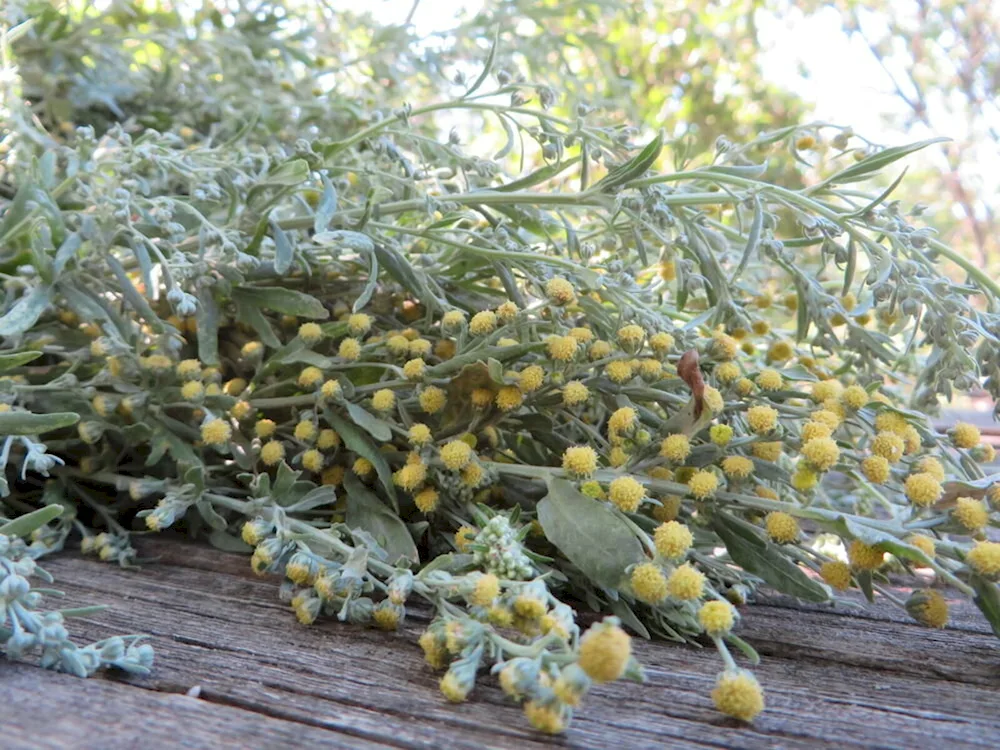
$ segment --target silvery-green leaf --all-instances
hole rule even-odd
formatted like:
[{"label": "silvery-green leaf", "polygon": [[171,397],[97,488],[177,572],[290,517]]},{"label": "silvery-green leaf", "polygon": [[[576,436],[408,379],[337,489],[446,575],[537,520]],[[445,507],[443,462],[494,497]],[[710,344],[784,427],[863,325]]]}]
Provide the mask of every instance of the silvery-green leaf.
[{"label": "silvery-green leaf", "polygon": [[595,584],[608,589],[616,589],[625,576],[625,569],[643,560],[642,546],[629,525],[606,504],[583,495],[569,481],[553,477],[548,484],[548,495],[537,505],[538,519],[548,540]]},{"label": "silvery-green leaf", "polygon": [[77,423],[81,417],[77,414],[70,412],[57,412],[46,414],[38,414],[25,411],[8,411],[0,413],[0,436],[17,435],[36,435],[71,426]]},{"label": "silvery-green leaf", "polygon": [[713,517],[713,527],[725,544],[730,556],[734,562],[748,572],[759,577],[779,591],[809,601],[819,602],[829,600],[827,589],[811,578],[799,567],[779,551],[774,545],[762,538],[756,527],[724,511],[717,511]]},{"label": "silvery-green leaf", "polygon": [[60,516],[64,510],[61,505],[48,505],[18,517],[0,526],[0,534],[10,537],[27,537],[34,531]]},{"label": "silvery-green leaf", "polygon": [[388,554],[388,562],[394,564],[403,559],[414,563],[419,561],[419,554],[415,544],[404,522],[357,478],[353,473],[349,472],[344,478],[344,486],[347,493],[347,504],[346,521],[348,526],[364,529],[375,538]]}]

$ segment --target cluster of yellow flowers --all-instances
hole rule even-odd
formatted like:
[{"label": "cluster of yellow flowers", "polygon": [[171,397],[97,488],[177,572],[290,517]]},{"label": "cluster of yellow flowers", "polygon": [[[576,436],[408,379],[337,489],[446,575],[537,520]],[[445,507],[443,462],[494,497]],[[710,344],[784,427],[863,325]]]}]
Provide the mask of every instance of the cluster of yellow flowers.
[{"label": "cluster of yellow flowers", "polygon": [[[337,611],[387,630],[399,627],[411,592],[465,603],[464,615],[443,616],[420,640],[431,666],[447,669],[440,688],[449,700],[464,700],[472,690],[484,642],[510,657],[499,677],[509,695],[522,699],[527,720],[543,731],[562,731],[590,685],[641,672],[631,661],[629,638],[615,619],[595,626],[573,646],[576,625],[558,593],[537,576],[536,558],[603,572],[609,561],[587,559],[599,551],[566,547],[563,530],[603,508],[641,551],[602,577],[582,584],[592,595],[610,586],[653,634],[662,620],[687,638],[712,640],[726,664],[711,695],[720,711],[749,722],[764,706],[763,691],[751,673],[737,667],[727,645],[738,611],[759,579],[750,575],[734,585],[730,563],[740,561],[739,541],[719,527],[741,523],[743,536],[796,570],[811,597],[832,597],[855,586],[867,593],[885,589],[884,569],[899,565],[929,567],[941,582],[969,591],[1000,578],[1000,544],[987,540],[1000,494],[970,480],[995,454],[973,425],[958,424],[946,435],[936,435],[921,416],[898,408],[898,397],[885,385],[798,349],[765,314],[771,306],[757,300],[761,318],[749,330],[676,328],[670,321],[618,323],[602,311],[602,293],[557,276],[540,285],[529,309],[508,300],[470,315],[457,309],[430,316],[417,301],[375,299],[371,312],[352,311],[337,302],[332,323],[280,318],[281,347],[269,346],[238,320],[222,336],[237,342],[236,355],[222,367],[151,351],[132,359],[98,336],[89,356],[113,378],[94,397],[78,434],[88,449],[79,466],[88,471],[125,431],[161,451],[180,451],[163,430],[193,430],[202,461],[219,467],[230,461],[276,488],[289,471],[326,491],[332,527],[308,532],[345,543],[337,528],[367,502],[407,523],[427,521],[422,547],[467,554],[472,562],[448,578],[423,580],[376,602],[369,580],[396,574],[368,567],[344,580],[345,561],[290,533],[296,506],[248,521],[242,530],[258,572],[282,571],[297,588],[291,606],[303,624]],[[947,622],[947,604],[936,590],[926,588],[905,605],[916,621],[939,628]],[[195,503],[167,490],[145,517],[148,529],[162,529]],[[559,522],[546,517],[525,483],[551,487],[547,502],[573,502],[575,511]],[[217,494],[209,502],[226,515],[243,510],[244,500]],[[139,388],[126,398],[115,384],[128,381]],[[197,335],[186,321],[167,319],[179,330]],[[261,505],[246,503],[245,513],[261,513]],[[136,430],[145,420],[163,429]],[[264,494],[258,478],[247,489]],[[498,514],[490,522],[476,507]],[[966,481],[955,493],[948,481]]]}]

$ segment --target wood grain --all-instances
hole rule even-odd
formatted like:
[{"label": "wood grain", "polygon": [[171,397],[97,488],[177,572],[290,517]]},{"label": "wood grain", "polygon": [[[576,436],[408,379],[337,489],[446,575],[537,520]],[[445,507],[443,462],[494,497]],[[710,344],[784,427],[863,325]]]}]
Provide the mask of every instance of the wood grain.
[{"label": "wood grain", "polygon": [[[740,634],[759,650],[764,660],[756,672],[767,692],[768,709],[748,728],[715,713],[709,695],[720,662],[711,650],[659,643],[637,642],[637,655],[647,669],[648,685],[614,684],[594,688],[566,737],[552,740],[529,729],[519,710],[486,675],[466,704],[450,705],[436,691],[437,675],[425,666],[415,641],[428,616],[419,611],[409,615],[404,630],[394,635],[331,621],[303,628],[277,599],[277,580],[252,576],[247,560],[183,542],[145,539],[141,552],[160,559],[137,573],[72,555],[46,562],[70,606],[100,602],[112,607],[99,615],[73,621],[72,632],[81,642],[124,632],[149,632],[158,653],[153,675],[121,682],[105,676],[84,680],[46,673],[32,666],[4,664],[0,673],[12,699],[0,704],[4,748],[286,747],[290,746],[436,748],[519,747],[764,747],[995,748],[1000,744],[1000,646],[974,607],[956,602],[953,625],[944,631],[920,628],[887,604],[851,607],[805,606],[774,596],[744,609]],[[39,721],[38,701],[59,707],[53,721]],[[184,695],[197,685],[200,698]]]}]

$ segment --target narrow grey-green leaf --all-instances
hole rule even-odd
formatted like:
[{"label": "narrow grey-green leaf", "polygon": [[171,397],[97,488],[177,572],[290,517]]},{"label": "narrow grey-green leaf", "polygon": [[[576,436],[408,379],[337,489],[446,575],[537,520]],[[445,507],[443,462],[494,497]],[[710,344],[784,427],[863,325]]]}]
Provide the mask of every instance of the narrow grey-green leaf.
[{"label": "narrow grey-green leaf", "polygon": [[372,463],[380,480],[390,497],[396,502],[396,494],[392,479],[392,472],[384,456],[375,446],[364,432],[359,427],[326,408],[324,412],[330,424],[342,438],[346,447]]},{"label": "narrow grey-green leaf", "polygon": [[756,250],[758,244],[763,223],[763,210],[758,196],[753,195],[753,202],[754,212],[750,229],[744,251],[739,264],[730,279],[729,283],[733,284],[739,277],[745,269]]},{"label": "narrow grey-green leaf", "polygon": [[37,286],[20,298],[15,304],[0,320],[0,336],[11,336],[25,332],[35,324],[51,301],[51,291],[49,287]]},{"label": "narrow grey-green leaf", "polygon": [[367,282],[362,292],[355,301],[353,306],[352,311],[356,313],[362,310],[368,303],[371,299],[377,287],[379,266],[378,257],[373,248],[372,252],[368,253],[369,257],[369,270]]},{"label": "narrow grey-green leaf", "polygon": [[313,224],[314,234],[318,234],[327,231],[330,222],[338,207],[338,196],[335,188],[326,175],[322,175],[322,181],[324,186],[321,198],[316,208]]},{"label": "narrow grey-green leaf", "polygon": [[294,253],[291,243],[283,229],[272,219],[271,224],[272,235],[275,243],[275,249],[274,270],[280,275],[284,275],[290,269],[293,259]]},{"label": "narrow grey-green leaf", "polygon": [[26,351],[9,354],[0,355],[0,373],[26,364],[42,356],[42,352],[38,351]]},{"label": "narrow grey-green leaf", "polygon": [[57,412],[46,414],[37,414],[25,411],[9,411],[0,413],[0,436],[19,435],[35,435],[71,426],[77,423],[80,418],[78,414],[71,412]]},{"label": "narrow grey-green leaf", "polygon": [[62,505],[48,505],[18,517],[0,526],[0,535],[11,537],[27,537],[35,530],[43,526],[61,515],[64,509]]},{"label": "narrow grey-green leaf", "polygon": [[976,592],[974,600],[975,604],[982,612],[990,624],[995,635],[1000,638],[1000,588],[998,584],[987,580],[974,573],[969,580]]},{"label": "narrow grey-green leaf", "polygon": [[593,190],[608,191],[633,179],[642,176],[655,162],[662,150],[664,134],[661,129],[655,138],[648,143],[638,154],[628,161],[610,170],[604,178],[594,185]]},{"label": "narrow grey-green leaf", "polygon": [[82,245],[82,239],[79,234],[74,232],[68,235],[57,251],[53,265],[53,272],[56,277],[60,274],[66,265],[76,254]]},{"label": "narrow grey-green leaf", "polygon": [[198,290],[198,306],[196,314],[198,348],[199,358],[205,365],[217,365],[219,361],[218,353],[219,311],[210,287],[204,287]]},{"label": "narrow grey-green leaf", "polygon": [[493,42],[483,68],[480,74],[463,96],[463,99],[469,97],[479,89],[491,72],[496,58],[499,40],[499,25],[494,29]]},{"label": "narrow grey-green leaf", "polygon": [[613,614],[619,618],[624,625],[638,635],[648,640],[651,636],[647,628],[637,616],[627,602],[620,598],[610,601],[610,607]]},{"label": "narrow grey-green leaf", "polygon": [[309,177],[309,167],[307,162],[303,159],[293,159],[282,164],[266,176],[258,185],[279,186],[294,186],[299,184]]},{"label": "narrow grey-green leaf", "polygon": [[349,402],[346,406],[348,413],[354,423],[365,430],[377,440],[384,442],[389,441],[392,436],[391,426],[385,421],[375,416],[359,405]]},{"label": "narrow grey-green leaf", "polygon": [[347,493],[346,523],[349,527],[363,529],[372,535],[388,554],[388,563],[393,564],[402,559],[419,563],[419,554],[412,537],[404,522],[358,479],[354,474],[349,472],[344,479],[344,486]]},{"label": "narrow grey-green leaf", "polygon": [[901,158],[935,144],[951,140],[945,137],[937,137],[902,146],[887,148],[877,152],[826,179],[810,192],[814,192],[819,188],[827,185],[854,182],[869,176]]},{"label": "narrow grey-green leaf", "polygon": [[841,535],[849,538],[856,539],[870,546],[876,546],[880,549],[890,553],[899,558],[916,562],[928,567],[933,561],[922,551],[916,547],[905,543],[892,534],[871,527],[855,521],[844,516],[839,516],[834,525],[835,531]]},{"label": "narrow grey-green leaf", "polygon": [[119,286],[125,299],[138,315],[142,318],[157,332],[162,332],[164,328],[163,323],[142,294],[138,291],[120,262],[110,252],[106,257],[106,261],[116,278]]},{"label": "narrow grey-green leaf", "polygon": [[714,515],[713,526],[721,538],[734,562],[748,572],[759,577],[779,591],[809,601],[819,602],[828,600],[828,594],[823,586],[807,576],[803,570],[779,551],[774,545],[762,538],[754,526],[722,510]]},{"label": "narrow grey-green leaf", "polygon": [[224,530],[213,530],[209,535],[208,540],[211,545],[217,549],[226,552],[240,554],[250,554],[254,549],[239,537]]},{"label": "narrow grey-green leaf", "polygon": [[232,291],[234,300],[256,306],[260,309],[291,315],[315,319],[325,319],[329,317],[329,313],[320,301],[314,297],[293,289],[273,287],[239,286]]},{"label": "narrow grey-green leaf", "polygon": [[548,540],[593,582],[600,586],[611,589],[617,588],[626,573],[624,569],[643,560],[643,550],[631,528],[606,504],[583,495],[569,481],[555,478],[549,482],[547,495],[537,506],[538,519]]},{"label": "narrow grey-green leaf", "polygon": [[264,344],[273,349],[279,349],[282,345],[271,324],[259,308],[244,301],[236,301],[236,314],[237,320],[250,326],[255,330]]}]

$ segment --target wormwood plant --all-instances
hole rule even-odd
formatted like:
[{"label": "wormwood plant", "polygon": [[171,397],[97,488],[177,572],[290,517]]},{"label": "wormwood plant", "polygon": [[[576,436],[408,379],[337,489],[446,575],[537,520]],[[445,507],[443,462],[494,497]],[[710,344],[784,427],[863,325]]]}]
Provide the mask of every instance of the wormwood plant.
[{"label": "wormwood plant", "polygon": [[[282,593],[303,625],[331,618],[395,630],[414,601],[435,611],[420,643],[447,699],[462,702],[488,668],[540,731],[562,732],[592,684],[641,676],[628,635],[714,643],[724,664],[711,697],[720,711],[749,722],[764,708],[764,691],[729,649],[756,663],[755,651],[735,634],[739,610],[761,583],[809,602],[834,602],[850,589],[883,596],[926,626],[943,627],[949,610],[938,584],[973,599],[1000,634],[1000,544],[986,539],[1000,505],[1000,490],[982,469],[995,455],[968,423],[940,435],[926,417],[957,390],[1000,389],[998,285],[934,236],[876,180],[924,143],[886,149],[827,123],[787,128],[738,145],[720,137],[714,154],[687,155],[684,145],[613,122],[547,84],[519,79],[512,55],[494,45],[450,82],[434,64],[379,59],[358,68],[328,16],[316,31],[275,4],[247,4],[236,14],[207,5],[191,15],[120,2],[103,14],[27,2],[5,10],[0,255],[4,283],[0,420],[7,514],[56,507],[1,565],[24,576],[36,558],[78,539],[83,551],[126,566],[134,562],[133,533],[179,527],[226,550],[246,550],[256,573],[283,576]],[[799,190],[769,182],[770,160],[817,166],[822,176]],[[505,137],[500,153],[463,145],[486,123],[499,124]],[[7,614],[26,593],[11,572],[1,585]],[[905,602],[886,587],[892,575],[918,587]],[[383,66],[414,81],[384,92]],[[576,612],[605,616],[581,634]],[[10,656],[20,652],[16,625],[4,646]],[[942,274],[944,260],[961,271],[961,282]],[[407,94],[434,91],[434,99],[408,102]]]}]

